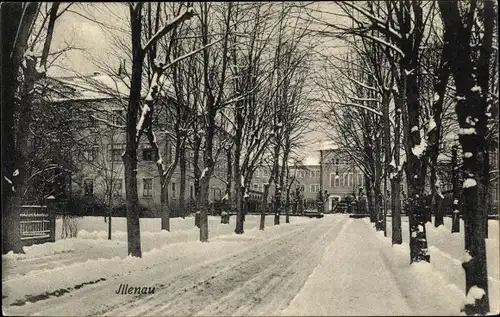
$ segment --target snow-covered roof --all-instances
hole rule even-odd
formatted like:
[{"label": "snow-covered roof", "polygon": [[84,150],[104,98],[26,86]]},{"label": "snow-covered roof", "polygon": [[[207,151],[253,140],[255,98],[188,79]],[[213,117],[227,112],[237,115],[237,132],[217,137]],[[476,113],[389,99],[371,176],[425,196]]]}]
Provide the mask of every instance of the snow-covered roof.
[{"label": "snow-covered roof", "polygon": [[320,150],[334,150],[338,149],[338,145],[334,144],[336,143],[332,141],[322,141],[320,145]]},{"label": "snow-covered roof", "polygon": [[[95,73],[90,76],[54,77],[50,78],[53,88],[52,94],[49,98],[53,101],[63,101],[72,99],[77,100],[88,100],[105,99],[128,98],[130,90],[129,88],[130,82],[127,77],[112,76],[99,73]],[[148,89],[143,84],[141,95],[144,99],[148,92]],[[170,82],[166,81],[163,87],[171,87]]]},{"label": "snow-covered roof", "polygon": [[303,161],[303,164],[306,166],[316,165],[320,165],[319,161],[319,157],[316,155],[312,155],[305,157]]}]

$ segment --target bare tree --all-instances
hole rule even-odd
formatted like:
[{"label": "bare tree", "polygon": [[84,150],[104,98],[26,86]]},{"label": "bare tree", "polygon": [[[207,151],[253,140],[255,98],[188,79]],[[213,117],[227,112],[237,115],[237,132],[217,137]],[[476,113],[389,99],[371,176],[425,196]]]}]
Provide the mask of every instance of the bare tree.
[{"label": "bare tree", "polygon": [[[492,1],[487,1],[480,3],[473,1],[467,6],[462,2],[438,2],[445,31],[445,42],[449,42],[451,46],[451,53],[448,60],[456,87],[456,104],[455,109],[460,127],[459,133],[459,140],[464,154],[463,161],[464,178],[462,199],[464,203],[465,247],[471,258],[463,263],[466,277],[466,293],[469,295],[473,287],[481,289],[481,296],[474,298],[473,302],[464,306],[466,314],[486,314],[489,310],[487,266],[486,259],[484,218],[486,214],[482,193],[485,188],[484,166],[485,156],[487,123],[489,82],[490,76],[490,64],[492,52],[493,31],[496,19],[496,9]],[[475,55],[472,46],[473,29],[477,22],[476,16],[480,16],[483,28],[479,54]]]},{"label": "bare tree", "polygon": [[[21,196],[24,191],[27,179],[26,168],[28,149],[29,127],[36,83],[45,75],[56,20],[64,10],[59,11],[60,3],[48,4],[42,4],[38,2],[26,3],[5,3],[1,4],[2,38],[2,112],[4,116],[2,120],[2,158],[3,199],[2,208],[4,215],[2,226],[2,239],[3,245],[2,252],[6,253],[12,251],[16,253],[23,253],[19,230],[19,210],[21,202]],[[47,6],[49,14],[45,17],[41,12],[41,8]],[[38,57],[34,50],[40,50],[42,54]]]}]

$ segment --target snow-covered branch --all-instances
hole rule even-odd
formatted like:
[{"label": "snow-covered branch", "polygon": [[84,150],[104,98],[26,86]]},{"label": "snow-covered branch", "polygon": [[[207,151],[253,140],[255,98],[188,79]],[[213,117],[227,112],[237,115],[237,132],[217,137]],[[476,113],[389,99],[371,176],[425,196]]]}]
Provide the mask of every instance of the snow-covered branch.
[{"label": "snow-covered branch", "polygon": [[178,16],[176,17],[172,20],[167,22],[166,25],[162,28],[155,34],[148,41],[143,48],[143,52],[145,52],[161,38],[166,34],[174,29],[178,25],[186,20],[190,19],[192,17],[196,14],[193,8],[189,7],[188,9]]}]

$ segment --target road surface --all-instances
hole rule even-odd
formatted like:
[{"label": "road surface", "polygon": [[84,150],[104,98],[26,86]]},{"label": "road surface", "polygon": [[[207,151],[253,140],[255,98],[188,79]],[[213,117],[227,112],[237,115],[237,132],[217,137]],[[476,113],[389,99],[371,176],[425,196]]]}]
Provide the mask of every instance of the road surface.
[{"label": "road surface", "polygon": [[[104,315],[109,316],[169,315],[279,315],[299,292],[310,275],[322,259],[326,247],[338,237],[340,231],[350,220],[343,215],[333,215],[298,225],[282,224],[282,226],[290,226],[289,230],[281,232],[268,239],[257,239],[239,240],[237,246],[230,248],[223,254],[207,258],[180,259],[177,263],[147,267],[136,272],[129,272],[72,290],[57,297],[53,296],[19,306],[4,307],[4,313],[19,315]],[[155,294],[115,294],[121,284],[128,284],[134,286],[155,287]]]}]

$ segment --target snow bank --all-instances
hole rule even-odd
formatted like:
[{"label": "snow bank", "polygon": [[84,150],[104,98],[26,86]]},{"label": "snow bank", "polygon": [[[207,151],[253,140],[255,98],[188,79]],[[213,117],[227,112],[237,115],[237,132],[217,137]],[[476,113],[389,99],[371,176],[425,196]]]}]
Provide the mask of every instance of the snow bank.
[{"label": "snow bank", "polygon": [[[432,269],[432,275],[437,281],[441,281],[441,285],[447,285],[444,289],[450,296],[456,294],[456,299],[452,300],[452,304],[458,309],[462,307],[466,301],[465,292],[465,274],[462,266],[462,262],[467,260],[471,257],[465,252],[463,230],[464,232],[464,225],[463,220],[460,221],[460,233],[451,233],[452,222],[450,217],[444,217],[444,224],[436,228],[433,223],[426,223],[426,230],[428,242],[428,251],[431,263],[427,268]],[[490,311],[497,312],[500,310],[500,295],[499,280],[500,272],[499,253],[500,251],[498,242],[499,232],[499,225],[498,220],[489,220],[489,237],[486,241],[487,255]],[[404,217],[402,227],[403,241],[405,241],[402,246],[392,246],[393,252],[403,255],[402,260],[409,264],[409,251],[407,242],[409,238],[408,226],[406,217]],[[388,231],[387,238],[382,238],[386,244],[390,244],[392,231],[390,219],[388,219]]]},{"label": "snow bank", "polygon": [[4,305],[10,305],[27,297],[41,294],[52,293],[59,290],[70,290],[80,285],[93,281],[102,281],[107,280],[121,276],[139,272],[157,266],[164,265],[180,258],[187,258],[191,257],[195,254],[203,254],[207,255],[220,253],[229,246],[232,242],[223,241],[219,241],[215,243],[204,243],[198,242],[189,242],[166,246],[143,253],[143,258],[138,258],[129,256],[125,258],[115,257],[107,259],[88,260],[84,262],[74,263],[70,265],[41,270],[32,271],[22,276],[20,276],[3,281],[3,293],[7,296],[4,300]]},{"label": "snow bank", "polygon": [[[101,231],[89,232],[81,229],[77,238],[26,247],[24,255],[9,254],[1,258],[6,267],[3,277],[3,289],[5,305],[22,302],[31,296],[63,293],[91,282],[101,282],[122,276],[132,274],[158,266],[163,267],[170,267],[174,262],[184,268],[196,264],[251,247],[257,243],[263,243],[306,224],[314,223],[317,219],[290,217],[291,224],[283,223],[279,226],[273,226],[271,221],[275,216],[266,217],[267,226],[264,231],[258,230],[257,221],[260,217],[247,217],[247,222],[251,227],[242,235],[233,234],[234,225],[220,225],[220,217],[209,218],[209,224],[213,229],[208,243],[199,242],[199,228],[169,232],[165,231],[151,232],[141,232],[142,258],[126,256],[127,245],[125,232],[113,232],[114,240],[106,240]],[[179,220],[179,228],[184,222],[193,225],[194,218]],[[92,223],[96,219],[86,219]],[[191,241],[179,241],[185,238]]]}]

